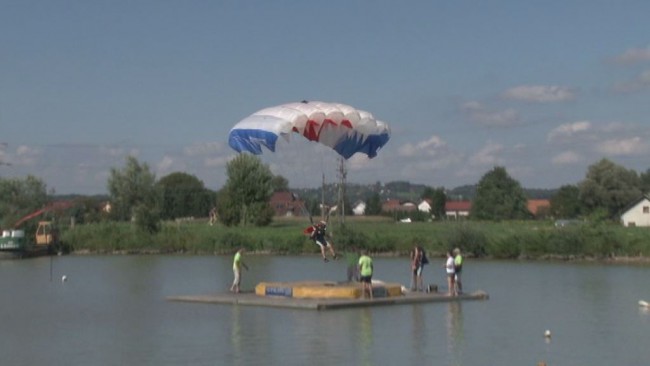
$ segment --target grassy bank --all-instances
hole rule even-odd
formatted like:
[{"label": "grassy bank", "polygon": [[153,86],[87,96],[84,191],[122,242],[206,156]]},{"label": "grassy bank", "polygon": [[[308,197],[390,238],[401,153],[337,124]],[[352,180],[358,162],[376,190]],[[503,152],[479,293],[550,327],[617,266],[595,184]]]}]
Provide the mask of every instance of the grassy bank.
[{"label": "grassy bank", "polygon": [[[473,221],[420,223],[397,223],[385,218],[346,218],[346,224],[340,227],[334,218],[329,227],[337,251],[355,247],[367,249],[374,254],[406,255],[415,244],[423,245],[431,256],[443,256],[447,249],[459,247],[470,256],[500,258],[594,258],[599,259],[617,257],[650,257],[650,228],[624,228],[619,225],[603,223],[596,225],[584,224],[561,228],[556,228],[551,222],[537,221],[477,222]],[[150,234],[140,231],[130,224],[109,222],[89,225],[81,225],[63,232],[62,239],[69,250],[77,252],[108,253],[176,253],[219,254],[229,253],[242,246],[251,251],[281,254],[307,254],[318,253],[318,248],[301,233],[307,225],[305,219],[278,219],[268,227],[229,228],[220,225],[210,226],[204,221],[174,222],[165,223],[158,234]]]}]

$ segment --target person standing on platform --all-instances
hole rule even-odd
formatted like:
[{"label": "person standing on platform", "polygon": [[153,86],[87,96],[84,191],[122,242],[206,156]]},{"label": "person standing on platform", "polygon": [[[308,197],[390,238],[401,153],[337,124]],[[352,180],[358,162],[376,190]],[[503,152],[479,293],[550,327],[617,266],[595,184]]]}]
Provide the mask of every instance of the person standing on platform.
[{"label": "person standing on platform", "polygon": [[419,246],[415,246],[411,253],[411,273],[412,271],[410,291],[418,291],[423,289],[422,278],[422,273],[423,265],[422,261],[423,257],[423,252]]},{"label": "person standing on platform", "polygon": [[242,274],[242,268],[248,270],[248,266],[244,262],[242,259],[242,254],[245,248],[239,248],[235,254],[233,260],[233,273],[234,277],[232,285],[230,288],[230,292],[239,293],[240,289]]},{"label": "person standing on platform", "polygon": [[463,259],[459,248],[455,248],[453,252],[454,258],[454,272],[455,276],[454,280],[457,294],[462,294],[463,290],[462,291],[461,271],[462,273]]},{"label": "person standing on platform", "polygon": [[448,295],[453,296],[456,294],[455,287],[455,277],[454,258],[449,250],[446,252],[447,258],[445,266],[447,279],[448,289]]},{"label": "person standing on platform", "polygon": [[358,263],[359,270],[360,276],[360,280],[362,284],[362,297],[365,298],[366,296],[366,292],[368,293],[368,297],[371,299],[373,298],[372,285],[373,263],[372,259],[368,256],[366,251],[363,251]]}]

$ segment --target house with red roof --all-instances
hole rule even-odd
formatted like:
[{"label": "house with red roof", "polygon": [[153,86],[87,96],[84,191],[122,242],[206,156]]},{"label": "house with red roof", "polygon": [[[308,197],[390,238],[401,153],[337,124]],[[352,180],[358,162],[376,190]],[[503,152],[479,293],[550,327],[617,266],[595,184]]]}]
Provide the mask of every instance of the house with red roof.
[{"label": "house with red roof", "polygon": [[445,216],[449,219],[458,219],[467,218],[470,213],[472,205],[471,201],[447,201],[445,204]]},{"label": "house with red roof", "polygon": [[527,208],[530,213],[535,217],[543,217],[547,216],[550,212],[550,201],[547,199],[529,199],[527,202]]},{"label": "house with red roof", "polygon": [[270,200],[270,204],[275,213],[275,216],[298,216],[302,215],[304,205],[304,201],[299,199],[297,196],[290,192],[283,191],[281,192],[274,192]]}]

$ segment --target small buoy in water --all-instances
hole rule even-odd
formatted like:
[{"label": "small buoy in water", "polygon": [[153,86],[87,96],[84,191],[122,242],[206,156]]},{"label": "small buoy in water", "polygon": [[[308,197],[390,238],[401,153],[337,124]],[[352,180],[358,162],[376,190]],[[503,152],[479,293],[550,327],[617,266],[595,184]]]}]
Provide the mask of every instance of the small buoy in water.
[{"label": "small buoy in water", "polygon": [[63,275],[61,279],[62,282],[66,282],[67,280],[67,276],[65,275]]},{"label": "small buoy in water", "polygon": [[546,338],[550,338],[551,336],[551,332],[550,330],[546,330],[544,333],[544,337]]},{"label": "small buoy in water", "polygon": [[643,300],[639,300],[638,305],[639,303],[639,306],[647,308],[650,307],[650,303],[647,303],[649,302]]}]

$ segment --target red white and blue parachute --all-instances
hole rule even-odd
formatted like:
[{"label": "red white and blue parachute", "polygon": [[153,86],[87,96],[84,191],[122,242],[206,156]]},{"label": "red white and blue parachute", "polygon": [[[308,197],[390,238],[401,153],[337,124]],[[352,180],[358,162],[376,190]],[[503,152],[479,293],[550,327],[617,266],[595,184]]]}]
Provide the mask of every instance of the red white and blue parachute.
[{"label": "red white and blue parachute", "polygon": [[229,145],[238,152],[246,151],[255,154],[262,154],[262,145],[271,151],[275,151],[276,142],[279,137],[289,140],[291,134],[295,133],[303,136],[309,140],[318,142],[331,148],[344,158],[347,159],[356,153],[364,153],[370,158],[376,157],[377,153],[388,141],[390,137],[390,129],[386,123],[376,120],[371,113],[357,109],[345,104],[310,101],[285,104],[263,109],[243,119],[232,128],[229,135]]}]

